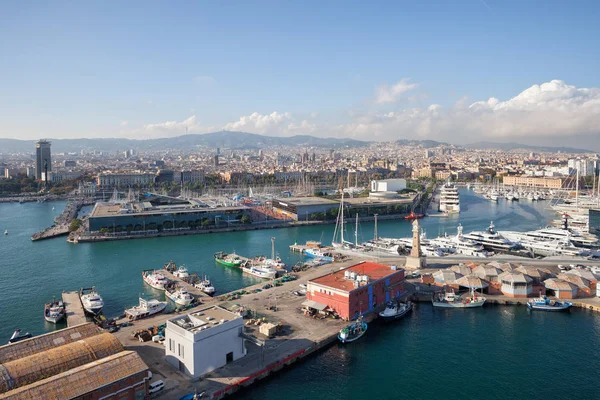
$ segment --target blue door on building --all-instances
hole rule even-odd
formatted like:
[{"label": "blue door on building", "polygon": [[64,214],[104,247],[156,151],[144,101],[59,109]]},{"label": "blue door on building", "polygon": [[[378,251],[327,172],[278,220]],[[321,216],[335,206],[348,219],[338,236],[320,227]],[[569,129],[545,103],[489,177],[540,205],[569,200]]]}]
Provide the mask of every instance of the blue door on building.
[{"label": "blue door on building", "polygon": [[387,289],[388,287],[389,289],[390,282],[388,277],[385,282],[386,288],[386,293],[385,297],[386,299],[386,303],[390,301],[390,293]]},{"label": "blue door on building", "polygon": [[369,310],[372,310],[373,306],[373,289],[372,285],[370,285],[368,290],[369,298]]}]

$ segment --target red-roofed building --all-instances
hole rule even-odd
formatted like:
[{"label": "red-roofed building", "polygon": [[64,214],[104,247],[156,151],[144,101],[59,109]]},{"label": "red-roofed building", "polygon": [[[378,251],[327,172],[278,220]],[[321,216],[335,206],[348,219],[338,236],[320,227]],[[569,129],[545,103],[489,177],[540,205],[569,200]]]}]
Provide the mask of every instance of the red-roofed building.
[{"label": "red-roofed building", "polygon": [[390,300],[403,294],[405,273],[403,269],[392,266],[368,262],[363,262],[334,272],[309,281],[307,285],[307,299],[322,310],[325,304],[330,311],[337,313],[341,318],[348,320],[356,318],[361,314],[372,312]]}]

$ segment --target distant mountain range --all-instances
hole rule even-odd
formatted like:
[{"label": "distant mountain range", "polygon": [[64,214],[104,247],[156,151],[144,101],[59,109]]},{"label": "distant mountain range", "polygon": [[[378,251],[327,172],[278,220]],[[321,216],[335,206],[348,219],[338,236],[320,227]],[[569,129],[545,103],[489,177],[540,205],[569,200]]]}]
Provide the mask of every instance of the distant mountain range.
[{"label": "distant mountain range", "polygon": [[[201,146],[213,148],[248,149],[255,149],[273,146],[296,146],[300,149],[304,147],[341,148],[366,146],[369,142],[350,139],[322,138],[306,135],[299,135],[288,137],[277,137],[241,132],[222,131],[205,134],[191,134],[170,138],[139,140],[115,138],[89,139],[51,139],[53,152],[78,152],[82,150],[90,150],[114,152],[129,149],[135,149],[139,151],[158,150],[183,150]],[[0,153],[29,152],[34,152],[35,146],[35,141],[31,141],[11,139],[0,139]]]},{"label": "distant mountain range", "polygon": [[521,144],[512,142],[506,143],[484,142],[478,142],[476,143],[468,144],[463,147],[474,149],[495,149],[507,151],[516,150],[526,150],[534,152],[551,152],[574,153],[593,153],[593,150],[588,150],[575,148],[565,147],[538,146]]},{"label": "distant mountain range", "polygon": [[[139,151],[160,150],[184,150],[198,147],[240,149],[256,149],[277,146],[295,146],[300,151],[308,147],[318,147],[328,149],[334,149],[365,146],[373,142],[350,139],[330,138],[323,138],[307,135],[299,135],[288,137],[275,137],[243,132],[222,131],[205,134],[191,134],[170,138],[140,140],[116,138],[86,139],[49,139],[52,143],[52,151],[57,153],[66,152],[78,152],[82,150],[90,150],[113,152],[134,149]],[[536,152],[588,153],[590,150],[562,147],[535,146],[512,143],[476,142],[462,147],[477,149],[496,149],[508,151],[519,149]],[[0,153],[35,153],[35,140],[0,139]],[[399,139],[396,143],[409,146],[419,146],[425,148],[431,148],[450,144],[431,140],[421,140]]]}]

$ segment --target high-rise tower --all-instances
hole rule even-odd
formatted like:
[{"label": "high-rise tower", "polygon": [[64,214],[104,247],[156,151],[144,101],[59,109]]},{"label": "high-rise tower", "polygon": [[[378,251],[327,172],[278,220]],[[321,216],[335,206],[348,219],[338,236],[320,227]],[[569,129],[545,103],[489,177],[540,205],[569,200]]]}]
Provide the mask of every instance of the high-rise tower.
[{"label": "high-rise tower", "polygon": [[51,143],[46,140],[39,140],[36,144],[36,179],[42,179],[42,173],[45,173],[46,181],[48,177],[48,172],[52,171],[51,160]]}]

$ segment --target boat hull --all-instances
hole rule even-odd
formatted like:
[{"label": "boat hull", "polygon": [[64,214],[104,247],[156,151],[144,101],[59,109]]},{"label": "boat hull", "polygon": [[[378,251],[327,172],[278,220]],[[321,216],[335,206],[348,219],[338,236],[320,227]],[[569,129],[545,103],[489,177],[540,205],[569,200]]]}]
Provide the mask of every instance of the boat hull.
[{"label": "boat hull", "polygon": [[432,303],[434,307],[447,308],[470,308],[481,307],[484,305],[485,301],[484,299],[483,301],[471,302],[470,303],[456,302],[451,303],[434,301]]},{"label": "boat hull", "polygon": [[241,260],[240,263],[233,262],[229,262],[222,259],[216,258],[215,259],[216,263],[229,267],[239,267],[241,263]]},{"label": "boat hull", "polygon": [[384,314],[384,312],[380,312],[379,315],[384,321],[388,322],[400,319],[404,317],[407,314],[413,309],[412,305],[407,308],[395,314]]},{"label": "boat hull", "polygon": [[154,310],[139,313],[133,312],[129,310],[125,310],[125,313],[130,320],[137,320],[149,317],[160,313],[164,311],[166,307],[166,303],[163,303],[161,307]]},{"label": "boat hull", "polygon": [[50,323],[56,324],[61,321],[64,317],[64,315],[59,315],[61,316],[55,317],[45,316],[45,320]]},{"label": "boat hull", "polygon": [[531,303],[527,303],[528,308],[531,310],[537,311],[556,312],[566,311],[569,310],[572,305],[571,304],[567,305],[559,306],[540,306],[532,305]]},{"label": "boat hull", "polygon": [[178,298],[174,296],[171,293],[167,292],[165,293],[166,297],[173,302],[178,305],[185,306],[189,305],[193,300],[193,298],[185,299]]},{"label": "boat hull", "polygon": [[338,340],[342,343],[344,344],[353,342],[359,339],[363,336],[364,336],[368,328],[368,324],[364,324],[362,332],[358,335],[346,338],[342,337],[341,333],[338,333]]}]

